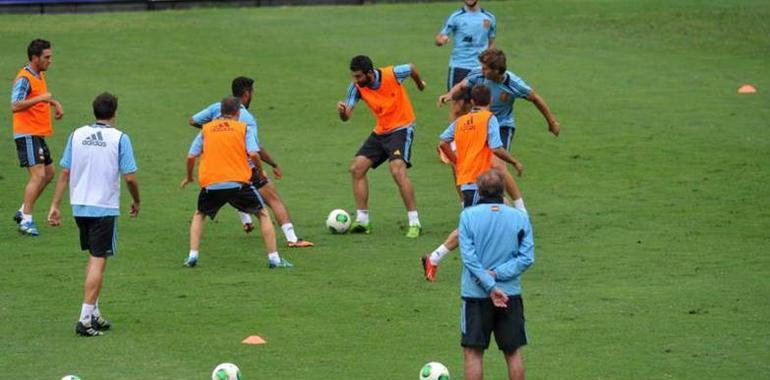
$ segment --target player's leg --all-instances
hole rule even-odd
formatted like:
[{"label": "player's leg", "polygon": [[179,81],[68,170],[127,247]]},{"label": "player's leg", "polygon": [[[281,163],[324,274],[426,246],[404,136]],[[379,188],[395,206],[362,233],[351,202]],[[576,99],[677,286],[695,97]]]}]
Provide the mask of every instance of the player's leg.
[{"label": "player's leg", "polygon": [[189,247],[190,245],[188,256],[184,262],[184,266],[189,267],[195,267],[198,261],[200,245],[204,228],[205,219],[205,215],[199,211],[197,209],[193,214],[190,226]]},{"label": "player's leg", "polygon": [[483,380],[483,358],[484,350],[477,347],[464,347],[464,378],[468,380]]},{"label": "player's leg", "polygon": [[51,181],[55,174],[48,148],[43,138],[35,136],[28,136],[17,139],[17,148],[21,165],[27,167],[29,177],[27,185],[25,186],[24,201],[19,214],[18,212],[14,219],[19,219],[19,231],[27,235],[37,236],[39,232],[32,216],[34,205],[42,192]]},{"label": "player's leg", "polygon": [[490,299],[462,299],[461,304],[461,344],[464,350],[464,379],[479,380],[483,379],[483,358],[484,352],[489,346],[493,323],[492,303]]},{"label": "player's leg", "polygon": [[115,253],[116,223],[114,215],[105,217],[76,217],[76,221],[80,234],[81,248],[89,251],[89,260],[86,267],[83,302],[80,316],[75,329],[76,333],[83,336],[97,336],[102,335],[100,330],[107,330],[111,324],[95,313],[96,306],[102,287],[107,258]]},{"label": "player's leg", "polygon": [[200,245],[204,228],[205,217],[207,216],[213,219],[221,207],[226,203],[234,191],[237,194],[238,189],[208,190],[202,188],[199,193],[197,207],[192,217],[190,228],[190,248],[187,259],[185,259],[184,266],[191,268],[196,266],[198,261]]},{"label": "player's leg", "polygon": [[[422,263],[426,280],[430,281],[434,281],[439,263],[447,254],[459,246],[459,234],[457,229],[452,231],[444,242],[432,252],[428,255],[422,257]],[[462,186],[458,186],[463,202],[463,207],[466,208],[477,204],[479,200],[478,188],[472,187],[467,187],[462,190]]]},{"label": "player's leg", "polygon": [[233,196],[228,199],[228,203],[240,211],[250,213],[257,217],[260,224],[260,229],[267,252],[268,260],[268,266],[270,269],[277,268],[291,268],[293,265],[279,256],[277,248],[275,229],[271,218],[265,207],[265,202],[258,191],[252,184],[241,186]]},{"label": "player's leg", "polygon": [[356,217],[355,222],[350,231],[352,233],[371,233],[371,225],[368,212],[368,204],[369,190],[368,186],[367,173],[374,164],[371,159],[363,155],[356,155],[351,164],[350,171],[352,179],[352,185],[354,198],[356,206]]},{"label": "player's leg", "polygon": [[409,127],[389,134],[383,141],[383,148],[388,152],[389,166],[391,174],[399,189],[400,194],[406,208],[409,227],[406,237],[413,238],[419,237],[421,230],[421,225],[416,204],[416,199],[413,185],[407,174],[407,170],[411,165],[411,150],[414,134],[414,127]]},{"label": "player's leg", "polygon": [[288,247],[293,248],[311,247],[314,245],[312,242],[301,239],[296,234],[288,210],[279,195],[276,187],[273,182],[269,181],[257,189],[272,210],[278,223],[282,230],[287,241]]},{"label": "player's leg", "polygon": [[511,353],[504,353],[505,358],[508,370],[509,380],[525,380],[525,371],[522,352],[522,348],[520,348]]},{"label": "player's leg", "polygon": [[[506,194],[510,197],[515,208],[522,210],[526,213],[527,211],[524,204],[523,195],[518,185],[513,176],[508,169],[505,162],[493,155],[492,167],[500,172],[504,178]],[[515,129],[506,127],[500,127],[501,140],[505,149],[510,151],[510,149]]]}]

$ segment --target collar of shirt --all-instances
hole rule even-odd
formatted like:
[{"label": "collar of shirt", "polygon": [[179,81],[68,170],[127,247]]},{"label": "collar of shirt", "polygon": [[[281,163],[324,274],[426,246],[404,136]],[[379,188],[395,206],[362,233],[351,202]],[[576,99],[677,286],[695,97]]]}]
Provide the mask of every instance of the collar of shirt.
[{"label": "collar of shirt", "polygon": [[478,202],[476,203],[479,204],[500,204],[504,203],[503,197],[501,196],[499,197],[480,197]]},{"label": "collar of shirt", "polygon": [[367,87],[371,88],[373,90],[377,90],[380,86],[380,82],[381,74],[379,69],[375,69],[374,71],[375,73],[375,77],[371,84],[370,83]]},{"label": "collar of shirt", "polygon": [[35,76],[39,78],[40,77],[39,73],[34,70],[29,64],[26,64],[25,67],[25,69]]},{"label": "collar of shirt", "polygon": [[106,123],[100,122],[94,122],[96,123],[92,124],[92,127],[101,128],[111,128],[112,126]]}]

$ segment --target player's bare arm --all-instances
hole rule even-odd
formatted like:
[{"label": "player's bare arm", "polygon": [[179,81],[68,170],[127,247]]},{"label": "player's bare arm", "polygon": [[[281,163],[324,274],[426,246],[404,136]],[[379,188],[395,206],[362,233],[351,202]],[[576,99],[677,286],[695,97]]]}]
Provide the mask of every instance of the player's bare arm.
[{"label": "player's bare arm", "polygon": [[282,177],[282,172],[278,164],[274,160],[271,156],[261,144],[260,149],[259,155],[261,160],[269,165],[273,168],[273,173],[276,178],[279,179]]},{"label": "player's bare arm", "polygon": [[255,166],[256,170],[260,173],[264,172],[263,171],[262,162],[260,158],[260,156],[258,152],[248,152],[249,159],[250,159]]},{"label": "player's bare arm", "polygon": [[201,129],[200,128],[203,126],[200,124],[196,123],[194,119],[192,118],[190,118],[188,122],[189,125],[193,127]]},{"label": "player's bare arm", "polygon": [[16,102],[12,104],[12,112],[15,113],[24,111],[37,104],[41,102],[47,102],[50,104],[54,104],[51,102],[55,102],[58,104],[53,98],[51,92],[47,92],[40,95],[27,99]]},{"label": "player's bare arm", "polygon": [[425,88],[427,84],[421,77],[418,71],[414,65],[414,64],[409,63],[411,64],[409,64],[411,73],[410,72],[410,77],[412,78],[416,85],[419,91],[423,91]]},{"label": "player's bare arm", "polygon": [[512,165],[517,172],[518,176],[522,176],[524,168],[523,164],[510,154],[506,149],[502,147],[497,148],[492,150],[493,154],[497,157],[506,162]]},{"label": "player's bare arm", "polygon": [[344,103],[346,102],[339,101],[337,104],[337,109],[339,116],[342,121],[348,121],[351,117],[353,111],[353,107],[349,107]]},{"label": "player's bare arm", "polygon": [[442,46],[448,43],[450,39],[449,36],[442,34],[437,34],[435,37],[435,42],[436,46]]},{"label": "player's bare arm", "polygon": [[490,37],[488,40],[488,48],[494,48],[496,47],[495,42],[495,37]]},{"label": "player's bare arm", "polygon": [[451,145],[449,142],[442,140],[439,144],[439,148],[447,158],[452,164],[456,164],[457,162],[457,158],[455,153],[451,147]]},{"label": "player's bare arm", "polygon": [[462,91],[466,91],[470,87],[465,78],[464,80],[452,87],[449,92],[440,96],[437,102],[437,106],[440,107],[444,104],[452,100],[455,95],[456,94]]},{"label": "player's bare arm", "polygon": [[61,223],[61,217],[60,204],[63,197],[64,193],[68,188],[69,182],[69,176],[70,172],[69,169],[62,169],[59,176],[49,211],[48,220],[49,225],[54,226],[59,226]]},{"label": "player's bare arm", "polygon": [[534,103],[534,104],[545,118],[549,126],[549,130],[554,136],[558,137],[560,132],[560,125],[553,114],[551,112],[548,106],[542,97],[533,89],[530,94],[526,99]]},{"label": "player's bare arm", "polygon": [[197,157],[193,155],[188,155],[186,162],[186,177],[182,180],[180,184],[180,188],[185,188],[187,184],[193,182],[193,172],[195,165],[196,159]]},{"label": "player's bare arm", "polygon": [[137,217],[139,212],[140,206],[140,201],[139,186],[137,178],[135,173],[129,173],[124,175],[124,180],[128,188],[132,198],[132,202],[130,206],[129,217]]}]

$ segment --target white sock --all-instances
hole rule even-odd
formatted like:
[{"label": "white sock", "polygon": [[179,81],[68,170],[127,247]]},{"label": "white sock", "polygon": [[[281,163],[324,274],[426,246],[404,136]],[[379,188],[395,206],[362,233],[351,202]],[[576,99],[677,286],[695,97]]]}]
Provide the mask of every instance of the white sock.
[{"label": "white sock", "polygon": [[83,303],[82,306],[79,321],[84,322],[89,322],[90,324],[90,319],[93,313],[94,307],[94,305],[87,304]]},{"label": "white sock", "polygon": [[431,263],[435,265],[438,265],[439,263],[445,255],[449,253],[451,251],[443,244],[431,253],[430,258]]},{"label": "white sock", "polygon": [[240,218],[241,224],[243,224],[252,223],[252,219],[250,214],[245,213],[241,212],[238,212]]},{"label": "white sock", "polygon": [[268,254],[268,261],[271,263],[275,264],[279,264],[281,260],[281,259],[277,251],[276,252],[272,252]]},{"label": "white sock", "polygon": [[23,213],[24,207],[24,203],[22,203],[18,211],[22,213]]},{"label": "white sock", "polygon": [[523,198],[518,198],[513,201],[514,207],[524,212],[525,213],[527,213],[527,211],[524,205],[524,203]]},{"label": "white sock", "polygon": [[410,226],[415,225],[420,225],[419,216],[418,218],[418,213],[415,209],[415,211],[408,211],[407,215],[408,215],[409,224]]},{"label": "white sock", "polygon": [[357,214],[356,221],[361,224],[368,224],[369,222],[369,215],[368,210],[357,210]]},{"label": "white sock", "polygon": [[190,249],[188,257],[197,259],[199,254],[200,253],[196,250],[191,250]]},{"label": "white sock", "polygon": [[33,221],[33,216],[30,214],[26,214],[22,212],[22,223],[27,223]]},{"label": "white sock", "polygon": [[280,226],[283,231],[287,241],[293,243],[297,242],[298,238],[294,232],[294,228],[292,223],[287,223]]},{"label": "white sock", "polygon": [[98,298],[95,304],[94,303],[94,308],[92,312],[92,315],[95,317],[99,317],[101,316],[99,308],[99,301]]}]

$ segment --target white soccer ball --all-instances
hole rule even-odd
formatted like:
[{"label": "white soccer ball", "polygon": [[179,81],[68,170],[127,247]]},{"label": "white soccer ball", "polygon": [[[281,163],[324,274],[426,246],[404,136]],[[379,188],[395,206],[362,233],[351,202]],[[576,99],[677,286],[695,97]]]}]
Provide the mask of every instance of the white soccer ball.
[{"label": "white soccer ball", "polygon": [[344,210],[340,209],[335,209],[330,212],[327,218],[326,223],[327,228],[333,233],[340,234],[344,234],[350,228],[352,221],[350,214]]},{"label": "white soccer ball", "polygon": [[229,363],[222,363],[215,367],[212,373],[212,380],[241,380],[240,372],[239,368],[235,364]]},{"label": "white soccer ball", "polygon": [[62,377],[61,380],[81,380],[81,378],[75,375],[69,375]]},{"label": "white soccer ball", "polygon": [[420,371],[419,380],[450,380],[450,375],[448,369],[442,364],[437,362],[430,362],[425,364]]}]

